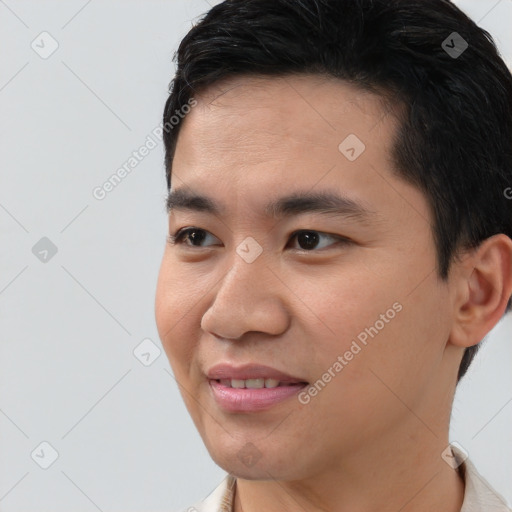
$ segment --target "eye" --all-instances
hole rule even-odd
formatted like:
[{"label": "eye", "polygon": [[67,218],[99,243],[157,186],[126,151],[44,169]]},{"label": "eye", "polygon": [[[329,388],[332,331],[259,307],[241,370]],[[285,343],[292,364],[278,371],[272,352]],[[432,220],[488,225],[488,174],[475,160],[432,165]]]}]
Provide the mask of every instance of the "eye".
[{"label": "eye", "polygon": [[[300,249],[306,251],[310,251],[313,249],[324,249],[326,246],[318,247],[318,242],[321,238],[334,240],[336,243],[344,245],[350,243],[350,240],[344,237],[337,235],[332,235],[312,230],[301,230],[292,234],[290,239],[292,240],[295,238],[300,246],[305,246]],[[334,244],[327,244],[328,247]]]},{"label": "eye", "polygon": [[[291,235],[290,240],[296,239],[300,246],[304,246],[298,249],[304,252],[310,252],[314,249],[323,249],[326,247],[318,247],[318,242],[321,237],[333,240],[339,244],[344,245],[348,244],[352,241],[344,237],[337,235],[332,235],[312,230],[300,230],[295,232]],[[182,228],[172,235],[168,235],[168,242],[172,245],[184,245],[190,247],[203,247],[200,244],[211,234],[207,231],[196,227]],[[328,246],[333,244],[328,244]]]},{"label": "eye", "polygon": [[205,230],[198,228],[192,227],[190,228],[183,228],[179,230],[173,235],[168,235],[168,240],[171,245],[190,245],[185,243],[186,240],[190,240],[193,247],[198,247],[193,243],[197,242],[201,242],[205,238],[204,234],[210,234]]}]

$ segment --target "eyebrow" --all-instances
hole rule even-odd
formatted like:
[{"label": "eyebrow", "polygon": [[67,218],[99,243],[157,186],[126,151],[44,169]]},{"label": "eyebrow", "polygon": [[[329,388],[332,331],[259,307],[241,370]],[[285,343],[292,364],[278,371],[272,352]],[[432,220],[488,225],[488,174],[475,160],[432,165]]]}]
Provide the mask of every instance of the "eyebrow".
[{"label": "eyebrow", "polygon": [[[329,191],[323,191],[309,192],[305,191],[295,193],[270,201],[264,208],[265,215],[277,219],[295,216],[307,213],[318,213],[324,215],[345,217],[368,223],[379,214],[362,203],[346,196],[335,194]],[[167,214],[176,211],[189,211],[202,212],[221,217],[226,215],[226,207],[215,202],[212,198],[192,192],[185,188],[180,188],[168,193],[166,202]]]}]

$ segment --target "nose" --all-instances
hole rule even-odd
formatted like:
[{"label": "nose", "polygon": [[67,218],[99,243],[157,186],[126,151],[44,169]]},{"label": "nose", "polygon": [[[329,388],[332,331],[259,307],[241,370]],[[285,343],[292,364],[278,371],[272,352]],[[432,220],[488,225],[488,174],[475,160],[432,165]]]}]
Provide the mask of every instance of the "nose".
[{"label": "nose", "polygon": [[286,331],[289,323],[289,315],[286,309],[286,293],[292,293],[265,263],[262,257],[249,264],[239,257],[231,268],[214,289],[214,295],[211,305],[202,317],[201,326],[203,330],[221,338],[230,339],[239,339],[247,332],[263,332],[270,335],[278,335]]}]

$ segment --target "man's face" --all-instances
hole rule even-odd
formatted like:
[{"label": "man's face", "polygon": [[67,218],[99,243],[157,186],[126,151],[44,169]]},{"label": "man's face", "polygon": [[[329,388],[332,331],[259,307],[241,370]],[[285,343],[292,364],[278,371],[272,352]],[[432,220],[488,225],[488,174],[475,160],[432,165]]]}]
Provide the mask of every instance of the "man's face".
[{"label": "man's face", "polygon": [[[390,152],[397,119],[387,114],[378,98],[339,81],[307,76],[280,78],[237,78],[202,94],[182,125],[173,165],[171,192],[182,190],[209,198],[222,209],[218,216],[206,211],[177,208],[169,214],[169,234],[190,226],[197,229],[182,245],[166,245],[158,281],[156,315],[158,331],[189,412],[213,459],[226,470],[247,479],[295,479],[335,468],[368,447],[382,444],[383,451],[397,439],[412,439],[410,433],[442,432],[450,404],[438,400],[455,381],[455,358],[448,355],[453,289],[438,279],[430,213],[423,194],[393,175]],[[217,398],[221,384],[206,377],[210,369],[221,362],[236,367],[251,364],[265,365],[310,384],[274,404],[256,396],[264,390],[232,390],[227,394],[236,398],[220,403]],[[264,206],[288,195],[328,193],[349,199],[368,210],[366,214],[328,214],[297,208],[286,216],[267,216]]]}]

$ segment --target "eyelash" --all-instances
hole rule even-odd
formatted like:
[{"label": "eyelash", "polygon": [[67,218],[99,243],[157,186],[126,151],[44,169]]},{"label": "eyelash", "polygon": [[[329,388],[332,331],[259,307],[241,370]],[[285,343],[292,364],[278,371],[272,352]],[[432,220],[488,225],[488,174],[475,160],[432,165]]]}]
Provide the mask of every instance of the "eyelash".
[{"label": "eyelash", "polygon": [[[184,245],[190,248],[201,249],[206,247],[187,245],[184,240],[185,236],[193,232],[203,232],[209,234],[209,232],[203,229],[195,227],[191,227],[187,228],[181,228],[172,235],[168,235],[168,243],[171,245]],[[291,234],[290,239],[294,238],[301,233],[317,233],[328,237],[337,240],[339,245],[347,245],[352,242],[350,239],[343,237],[313,230],[298,230]],[[326,248],[321,249],[312,249],[308,250],[304,249],[294,249],[303,253],[309,253],[321,250],[325,250]]]}]

